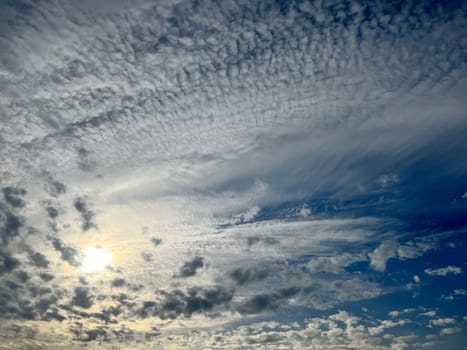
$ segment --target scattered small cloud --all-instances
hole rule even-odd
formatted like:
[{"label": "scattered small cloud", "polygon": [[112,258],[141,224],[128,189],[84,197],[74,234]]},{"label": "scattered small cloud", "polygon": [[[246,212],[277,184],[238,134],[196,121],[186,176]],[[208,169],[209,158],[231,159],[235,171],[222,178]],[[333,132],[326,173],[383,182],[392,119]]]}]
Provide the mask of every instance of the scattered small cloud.
[{"label": "scattered small cloud", "polygon": [[406,308],[408,309],[399,310],[395,310],[388,313],[392,318],[396,318],[402,315],[415,312],[417,310],[414,308]]},{"label": "scattered small cloud", "polygon": [[439,319],[434,319],[429,321],[429,324],[432,328],[433,326],[440,327],[448,325],[452,325],[456,323],[456,320],[453,318],[437,318]]},{"label": "scattered small cloud", "polygon": [[456,334],[461,332],[463,330],[459,327],[448,327],[450,328],[445,328],[441,329],[440,334],[441,335],[451,335]]},{"label": "scattered small cloud", "polygon": [[444,268],[428,268],[423,271],[428,275],[433,276],[446,276],[450,274],[457,275],[462,273],[462,269],[460,267],[452,266],[448,265],[450,266],[448,266]]}]

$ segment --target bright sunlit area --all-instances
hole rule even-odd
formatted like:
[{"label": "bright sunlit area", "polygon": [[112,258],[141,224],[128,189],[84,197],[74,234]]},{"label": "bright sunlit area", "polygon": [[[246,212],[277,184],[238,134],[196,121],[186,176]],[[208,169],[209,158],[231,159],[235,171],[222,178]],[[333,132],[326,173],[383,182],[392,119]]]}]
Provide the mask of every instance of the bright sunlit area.
[{"label": "bright sunlit area", "polygon": [[97,247],[91,247],[93,248],[88,248],[85,252],[83,260],[81,267],[81,270],[86,273],[94,273],[99,272],[103,270],[110,264],[112,260],[112,256],[111,252],[101,248]]}]

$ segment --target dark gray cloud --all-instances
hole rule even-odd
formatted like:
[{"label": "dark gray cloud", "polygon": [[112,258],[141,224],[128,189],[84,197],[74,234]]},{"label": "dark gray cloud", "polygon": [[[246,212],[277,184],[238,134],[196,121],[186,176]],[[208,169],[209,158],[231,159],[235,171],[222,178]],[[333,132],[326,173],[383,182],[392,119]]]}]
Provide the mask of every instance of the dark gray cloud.
[{"label": "dark gray cloud", "polygon": [[39,276],[44,282],[48,282],[52,280],[54,277],[54,275],[49,273],[40,273]]},{"label": "dark gray cloud", "polygon": [[76,198],[73,204],[74,204],[74,208],[79,212],[83,221],[82,226],[81,226],[83,231],[86,231],[92,228],[97,228],[97,225],[93,222],[94,218],[95,215],[93,211],[89,210],[84,198]]},{"label": "dark gray cloud", "polygon": [[66,185],[59,181],[55,180],[54,180],[49,183],[49,189],[50,193],[54,196],[57,196],[61,194],[64,194],[66,191],[67,190]]},{"label": "dark gray cloud", "polygon": [[51,206],[47,206],[46,209],[48,215],[51,219],[55,219],[58,215],[58,210],[55,208]]},{"label": "dark gray cloud", "polygon": [[141,252],[141,255],[144,261],[146,262],[150,262],[152,259],[152,254],[148,252]]},{"label": "dark gray cloud", "polygon": [[285,288],[274,291],[273,293],[256,295],[246,301],[238,306],[237,309],[240,313],[245,314],[255,314],[267,311],[275,310],[288,299],[298,294],[301,289],[297,287],[288,287],[290,288]]},{"label": "dark gray cloud", "polygon": [[252,246],[253,245],[261,242],[267,245],[275,245],[280,243],[276,238],[272,237],[267,237],[251,236],[247,238],[247,242],[248,246]]},{"label": "dark gray cloud", "polygon": [[73,266],[77,266],[80,264],[79,263],[77,259],[78,254],[78,250],[72,247],[65,245],[59,238],[53,237],[48,237],[51,241],[53,246],[60,254],[62,259],[68,263]]},{"label": "dark gray cloud", "polygon": [[244,268],[239,268],[235,269],[228,274],[239,286],[250,283],[263,280],[268,277],[269,273],[270,273],[270,269],[264,266],[258,266],[260,267]]},{"label": "dark gray cloud", "polygon": [[162,240],[158,238],[153,237],[152,239],[151,237],[151,242],[155,245],[153,246],[157,246],[160,245],[162,242]]},{"label": "dark gray cloud", "polygon": [[28,281],[31,277],[26,271],[21,270],[16,272],[16,275],[21,283],[24,283]]},{"label": "dark gray cloud", "polygon": [[29,254],[29,257],[31,261],[31,263],[37,267],[42,268],[46,268],[49,266],[49,262],[45,255],[42,254],[38,252],[32,252],[32,250]]},{"label": "dark gray cloud", "polygon": [[212,311],[214,307],[221,305],[227,306],[232,299],[233,295],[233,291],[218,286],[213,288],[206,288],[195,287],[191,288],[185,292],[179,290],[175,290],[170,292],[162,291],[157,291],[158,301],[145,301],[139,309],[135,312],[141,317],[157,316],[163,319],[174,319],[182,315],[186,317],[190,317],[195,313]]},{"label": "dark gray cloud", "polygon": [[88,288],[87,287],[83,287],[79,286],[81,287],[76,287],[74,291],[74,296],[72,297],[71,304],[72,305],[80,307],[86,309],[90,308],[93,304],[93,298]]},{"label": "dark gray cloud", "polygon": [[0,250],[0,275],[5,274],[3,273],[8,273],[20,266],[20,261],[17,259],[13,257],[7,252]]},{"label": "dark gray cloud", "polygon": [[22,197],[26,194],[26,190],[25,190],[21,188],[10,187],[6,187],[2,189],[2,190],[5,201],[10,205],[15,208],[20,208],[24,207],[27,203],[20,197]]},{"label": "dark gray cloud", "polygon": [[204,266],[204,262],[202,257],[196,256],[198,257],[195,257],[191,260],[184,263],[180,270],[179,276],[184,277],[189,277],[195,275],[198,269],[202,268]]},{"label": "dark gray cloud", "polygon": [[111,285],[113,287],[121,287],[125,285],[126,281],[122,278],[119,278],[112,280]]},{"label": "dark gray cloud", "polygon": [[11,240],[15,237],[19,235],[20,230],[23,226],[25,221],[24,217],[16,214],[8,210],[5,210],[4,211],[0,203],[0,237],[4,246]]},{"label": "dark gray cloud", "polygon": [[[84,171],[91,171],[95,168],[97,164],[95,160],[93,158],[91,152],[86,149],[82,148],[78,148],[78,159],[79,157],[78,166],[79,168]],[[98,123],[93,122],[99,120],[97,119],[93,119],[90,123],[90,125],[94,126],[98,126]],[[89,124],[86,122],[83,123],[78,123],[74,125],[79,127]]]}]

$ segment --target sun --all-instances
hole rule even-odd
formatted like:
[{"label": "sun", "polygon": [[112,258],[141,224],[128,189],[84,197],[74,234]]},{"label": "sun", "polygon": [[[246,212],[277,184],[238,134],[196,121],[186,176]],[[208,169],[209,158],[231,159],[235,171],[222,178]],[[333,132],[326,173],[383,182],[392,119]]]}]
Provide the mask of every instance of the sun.
[{"label": "sun", "polygon": [[112,259],[112,254],[108,251],[104,249],[100,248],[93,247],[93,248],[86,249],[81,267],[82,272],[90,273],[102,271],[103,269],[111,263]]}]

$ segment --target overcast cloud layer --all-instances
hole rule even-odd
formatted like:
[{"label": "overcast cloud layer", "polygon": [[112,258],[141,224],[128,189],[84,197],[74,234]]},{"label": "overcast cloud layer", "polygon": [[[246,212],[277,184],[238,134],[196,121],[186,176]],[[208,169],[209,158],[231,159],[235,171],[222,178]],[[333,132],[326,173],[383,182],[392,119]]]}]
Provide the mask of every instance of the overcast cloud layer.
[{"label": "overcast cloud layer", "polygon": [[[467,347],[466,219],[467,215],[467,5],[465,1],[161,1],[2,1],[0,14],[0,349],[381,349],[462,349]],[[112,253],[111,264],[99,272],[86,271],[86,250],[94,247]]]}]

